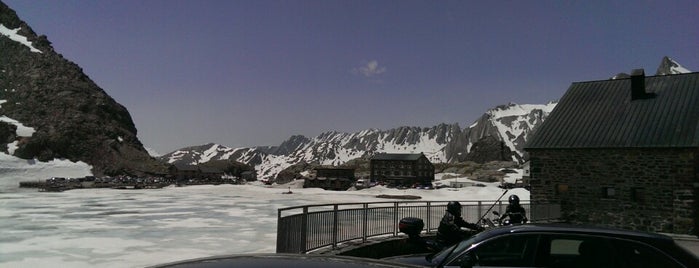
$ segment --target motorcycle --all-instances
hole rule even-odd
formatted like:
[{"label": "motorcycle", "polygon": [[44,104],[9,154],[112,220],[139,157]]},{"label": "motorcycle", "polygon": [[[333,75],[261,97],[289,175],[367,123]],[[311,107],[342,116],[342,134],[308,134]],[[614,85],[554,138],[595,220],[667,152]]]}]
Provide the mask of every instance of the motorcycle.
[{"label": "motorcycle", "polygon": [[[418,250],[427,250],[432,252],[436,252],[453,244],[454,243],[448,243],[436,237],[426,238],[421,237],[420,234],[424,226],[424,223],[422,219],[413,217],[407,217],[401,219],[399,223],[399,231],[408,235],[408,243]],[[467,232],[468,236],[474,235],[483,230],[495,227],[500,225],[499,216],[492,220],[485,217],[509,190],[505,190],[495,203],[489,208],[477,222],[482,230]],[[493,214],[497,216],[500,214],[493,210]]]},{"label": "motorcycle", "polygon": [[442,249],[447,246],[447,245],[435,237],[426,238],[419,236],[424,226],[424,223],[422,219],[413,217],[405,217],[400,220],[399,225],[399,231],[408,235],[407,243],[410,247],[410,251],[416,251],[410,253],[425,252],[436,252]]},{"label": "motorcycle", "polygon": [[492,219],[488,218],[483,218],[480,223],[481,226],[487,229],[497,227],[502,225],[500,219],[500,215],[497,211],[493,211],[492,214],[495,215]]},{"label": "motorcycle", "polygon": [[[507,226],[515,224],[523,224],[527,222],[528,221],[526,217],[518,213],[506,213],[502,216],[496,211],[491,212],[498,217],[496,219],[497,226]],[[512,215],[516,215],[515,214],[519,215],[515,218],[523,219],[521,221],[515,222],[512,221]],[[503,220],[501,219],[506,218],[508,219]]]}]

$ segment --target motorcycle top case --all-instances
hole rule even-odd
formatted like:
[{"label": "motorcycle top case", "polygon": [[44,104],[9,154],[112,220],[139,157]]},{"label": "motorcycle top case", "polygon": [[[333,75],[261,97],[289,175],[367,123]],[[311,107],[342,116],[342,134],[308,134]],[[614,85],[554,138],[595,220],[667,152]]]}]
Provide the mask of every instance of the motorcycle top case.
[{"label": "motorcycle top case", "polygon": [[422,230],[424,226],[424,223],[422,219],[413,217],[408,217],[401,219],[399,222],[399,230],[404,233],[409,234],[419,234]]}]

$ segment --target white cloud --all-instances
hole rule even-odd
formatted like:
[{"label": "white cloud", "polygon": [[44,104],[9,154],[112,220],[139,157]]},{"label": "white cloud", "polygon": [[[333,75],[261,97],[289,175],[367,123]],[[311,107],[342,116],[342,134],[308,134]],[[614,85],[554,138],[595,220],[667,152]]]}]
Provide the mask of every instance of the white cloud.
[{"label": "white cloud", "polygon": [[370,78],[381,74],[386,72],[386,67],[384,66],[380,66],[377,60],[372,60],[366,63],[366,64],[354,69],[354,72]]}]

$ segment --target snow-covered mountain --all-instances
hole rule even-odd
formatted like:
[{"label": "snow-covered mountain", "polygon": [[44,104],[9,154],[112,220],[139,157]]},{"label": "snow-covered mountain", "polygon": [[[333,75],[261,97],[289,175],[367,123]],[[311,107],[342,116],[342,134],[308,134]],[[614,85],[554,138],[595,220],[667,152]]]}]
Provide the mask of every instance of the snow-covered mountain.
[{"label": "snow-covered mountain", "polygon": [[661,60],[661,63],[658,68],[656,72],[656,75],[668,75],[677,74],[690,73],[692,72],[688,69],[684,67],[677,62],[666,56]]},{"label": "snow-covered mountain", "polygon": [[[664,56],[655,74],[655,76],[691,73],[692,71],[684,67],[674,60],[667,56]],[[620,73],[610,78],[613,80],[618,79],[625,79],[630,77],[630,75],[626,73]]]},{"label": "snow-covered mountain", "polygon": [[469,127],[463,129],[457,124],[442,124],[432,127],[400,127],[388,130],[370,129],[354,133],[330,132],[323,133],[311,139],[300,135],[293,136],[279,146],[269,147],[231,148],[217,144],[209,144],[184,148],[162,156],[161,159],[169,163],[194,164],[202,163],[212,160],[233,160],[255,166],[259,177],[264,179],[273,178],[282,170],[292,165],[303,162],[325,165],[339,165],[356,158],[369,157],[376,153],[423,153],[434,163],[444,163],[468,160],[472,145],[486,137],[493,137],[503,142],[512,151],[511,160],[522,161],[524,143],[532,129],[546,118],[557,103],[552,103],[542,105],[525,105],[511,104],[499,106],[489,110]]}]

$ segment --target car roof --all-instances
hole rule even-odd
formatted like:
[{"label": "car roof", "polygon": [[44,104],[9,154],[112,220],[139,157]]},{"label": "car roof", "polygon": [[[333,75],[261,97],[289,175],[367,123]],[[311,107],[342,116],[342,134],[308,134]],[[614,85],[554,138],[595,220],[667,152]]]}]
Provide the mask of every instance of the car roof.
[{"label": "car roof", "polygon": [[278,254],[271,253],[267,254],[242,254],[217,256],[187,260],[164,264],[153,266],[150,268],[212,268],[235,267],[249,267],[253,268],[258,267],[281,267],[285,266],[294,267],[308,267],[312,268],[331,267],[349,268],[372,267],[419,267],[412,265],[372,259],[345,256],[310,254]]},{"label": "car roof", "polygon": [[658,243],[674,243],[672,238],[666,235],[661,234],[630,230],[607,227],[588,225],[562,224],[560,223],[552,223],[548,224],[528,224],[507,226],[495,228],[488,231],[483,235],[484,239],[508,233],[558,233],[575,234],[596,235],[621,238]]}]

